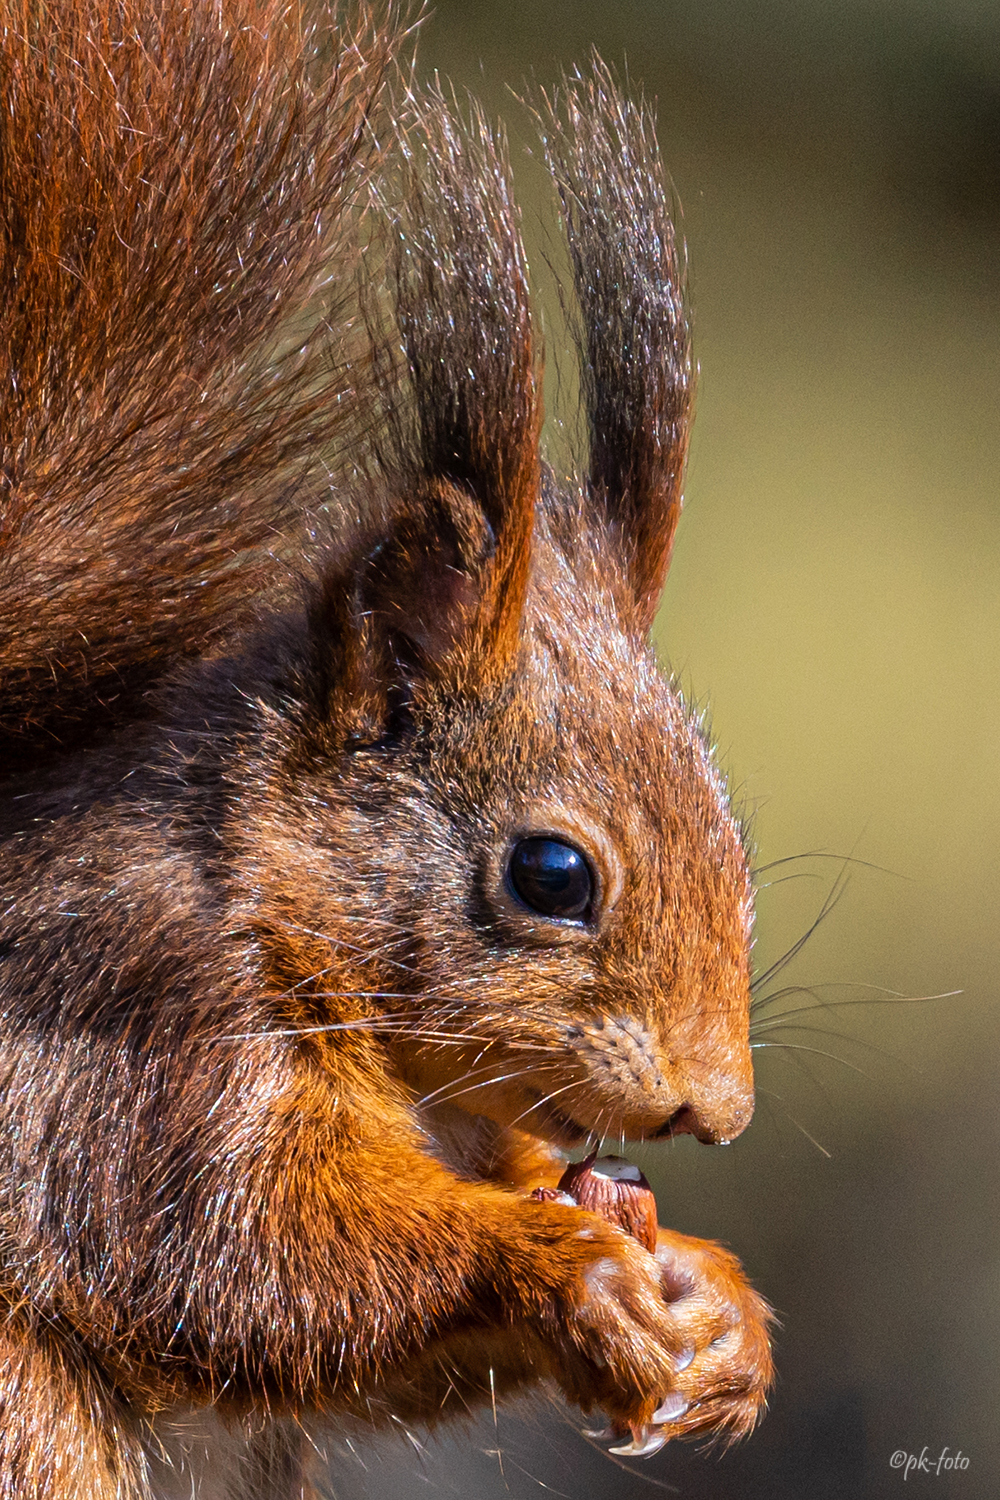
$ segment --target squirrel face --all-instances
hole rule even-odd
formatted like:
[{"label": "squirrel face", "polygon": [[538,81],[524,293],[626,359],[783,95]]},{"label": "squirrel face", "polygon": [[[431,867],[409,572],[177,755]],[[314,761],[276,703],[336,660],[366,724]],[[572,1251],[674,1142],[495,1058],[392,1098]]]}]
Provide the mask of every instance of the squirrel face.
[{"label": "squirrel face", "polygon": [[[585,478],[559,487],[539,457],[540,414],[526,270],[504,161],[488,136],[458,138],[441,113],[428,116],[415,230],[399,225],[394,308],[405,362],[403,406],[392,383],[383,398],[397,455],[379,466],[392,518],[370,552],[327,575],[311,610],[313,658],[298,669],[300,708],[276,717],[264,794],[245,823],[272,829],[266,857],[253,854],[243,885],[274,990],[306,1008],[303,1027],[362,1025],[379,1034],[399,1077],[425,1109],[445,1102],[564,1144],[601,1134],[647,1137],[687,1131],[706,1141],[731,1140],[751,1118],[752,1090],[748,1035],[751,892],[740,836],[700,733],[657,668],[646,641],[678,522],[693,378],[679,253],[649,120],[602,113],[595,97],[590,129],[541,109],[547,160],[561,198],[572,263],[589,462]],[[575,896],[556,910],[521,864],[543,852],[575,870]],[[275,861],[274,807],[283,806],[286,859]],[[355,931],[349,945],[325,935]]]},{"label": "squirrel face", "polygon": [[[474,647],[459,648],[442,672],[415,670],[395,726],[372,744],[328,749],[284,783],[287,867],[273,863],[274,783],[269,779],[261,804],[273,856],[257,865],[252,881],[265,895],[267,943],[280,945],[282,986],[316,996],[307,1026],[363,1016],[390,1048],[396,1070],[421,1100],[446,1102],[565,1145],[603,1134],[636,1138],[690,1132],[707,1141],[730,1140],[746,1126],[753,1108],[748,1028],[751,890],[740,834],[701,732],[657,667],[597,514],[583,506],[567,552],[545,524],[545,504],[539,510],[519,645],[502,677],[477,665]],[[568,915],[552,906],[529,866],[532,854],[570,867]],[[282,889],[296,884],[298,938],[283,916]],[[323,934],[356,932],[349,952]],[[323,856],[336,828],[336,859]],[[310,915],[301,916],[305,881]]]},{"label": "squirrel face", "polygon": [[[529,750],[531,771],[519,777],[505,766],[478,805],[457,821],[447,815],[454,782],[475,769],[485,745],[473,734],[465,767],[455,763],[462,744],[451,730],[424,762],[428,799],[447,823],[427,817],[428,868],[419,882],[433,913],[429,930],[417,919],[419,965],[435,1012],[469,1039],[464,1047],[406,1042],[403,1065],[423,1093],[439,1091],[465,1108],[564,1142],[594,1135],[653,1136],[688,1130],[706,1140],[732,1139],[750,1120],[752,1089],[748,1038],[750,891],[743,852],[701,737],[647,656],[622,634],[611,659],[605,634],[599,659],[576,661],[570,640],[538,642],[490,728],[495,747],[517,740]],[[511,862],[525,840],[548,839],[583,856],[593,893],[580,917],[550,917],[531,909],[511,881]],[[604,692],[587,689],[599,665]],[[553,671],[553,647],[561,647],[558,673]],[[435,932],[449,934],[443,953]],[[710,829],[711,866],[704,857]]]}]

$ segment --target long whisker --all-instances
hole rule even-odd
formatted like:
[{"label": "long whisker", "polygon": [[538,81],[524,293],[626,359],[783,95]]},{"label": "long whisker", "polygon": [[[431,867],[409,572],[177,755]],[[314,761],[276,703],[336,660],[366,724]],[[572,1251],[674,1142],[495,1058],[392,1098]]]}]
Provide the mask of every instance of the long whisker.
[{"label": "long whisker", "polygon": [[828,1159],[832,1159],[833,1153],[825,1148],[802,1124],[797,1118],[790,1113],[782,1100],[782,1105],[787,1118],[806,1138],[816,1149]]},{"label": "long whisker", "polygon": [[780,884],[806,880],[811,881],[819,881],[826,878],[817,871],[800,871],[765,882],[755,882],[755,887],[757,891],[773,889]]},{"label": "long whisker", "polygon": [[[215,1042],[229,1042],[307,1036],[335,1032],[392,1030],[396,1027],[415,1026],[413,1015],[402,1013],[397,1016],[390,1014],[377,1014],[353,1018],[348,1020],[285,1028],[269,1028],[259,1031],[235,1034],[224,1034],[210,1039]],[[448,1037],[458,1034],[446,1033]]]},{"label": "long whisker", "polygon": [[837,1062],[864,1077],[871,1082],[875,1080],[861,1068],[834,1053],[818,1048],[809,1047],[802,1044],[771,1042],[761,1042],[751,1043],[751,1050],[783,1050],[815,1054]]},{"label": "long whisker", "polygon": [[[899,1056],[887,1048],[863,1038],[817,1026],[810,1026],[802,1023],[788,1025],[786,1029],[793,1033],[798,1032],[846,1042],[884,1059],[905,1066],[914,1076],[919,1076],[921,1070],[907,1059]],[[783,1024],[780,1017],[761,1030],[780,1032]],[[751,1047],[770,1045],[751,1040]],[[842,1057],[838,1057],[838,1061],[846,1061]],[[751,1036],[758,1035],[756,1031]]]},{"label": "long whisker", "polygon": [[752,981],[751,989],[755,991],[768,983],[790,963],[800,952],[819,927],[829,916],[839,903],[846,891],[848,882],[846,870],[841,870],[824,901],[816,917],[806,930],[785,953]]},{"label": "long whisker", "polygon": [[911,878],[893,869],[860,859],[853,855],[843,855],[824,850],[813,850],[798,854],[779,858],[762,865],[753,867],[752,872],[755,884],[759,876],[771,870],[791,863],[808,859],[829,859],[845,866],[850,865],[868,869],[907,880]]},{"label": "long whisker", "polygon": [[[226,1034],[210,1039],[216,1042],[227,1041],[265,1040],[288,1037],[295,1038],[326,1033],[356,1031],[375,1033],[385,1032],[419,1038],[432,1039],[436,1042],[459,1044],[468,1041],[482,1042],[482,1036],[471,1030],[452,1030],[436,1032],[430,1029],[431,1024],[440,1022],[443,1016],[430,1014],[426,1017],[416,1017],[410,1012],[380,1013],[344,1020],[287,1028],[270,1028],[260,1031],[237,1034]],[[479,1018],[465,1016],[461,1009],[456,1009],[455,1016],[460,1015],[473,1027]]]},{"label": "long whisker", "polygon": [[[444,1085],[421,1098],[419,1104],[423,1106],[434,1100],[441,1102],[450,1102],[455,1098],[495,1084],[499,1084],[515,1080],[557,1066],[551,1063],[542,1063],[534,1066],[515,1070],[497,1075],[489,1068],[475,1069],[467,1073],[462,1080],[455,1081],[451,1084]],[[466,1080],[478,1078],[478,1082],[470,1083]],[[455,1087],[460,1082],[463,1086]]]},{"label": "long whisker", "polygon": [[583,1080],[575,1080],[570,1083],[547,1093],[517,1116],[512,1123],[514,1125],[538,1108],[540,1104],[547,1104],[556,1097],[572,1089],[581,1087]]},{"label": "long whisker", "polygon": [[759,1020],[755,1019],[753,1029],[755,1033],[786,1022],[799,1015],[810,1015],[822,1011],[881,1005],[906,1005],[927,1003],[956,997],[962,994],[961,990],[916,996],[907,996],[873,985],[849,984],[836,987],[862,988],[881,992],[851,1000],[827,1001],[817,993],[818,987],[789,986],[766,997],[761,997],[760,1008],[773,1004],[779,999],[795,994],[806,994],[814,996],[816,1004],[799,1006]]}]

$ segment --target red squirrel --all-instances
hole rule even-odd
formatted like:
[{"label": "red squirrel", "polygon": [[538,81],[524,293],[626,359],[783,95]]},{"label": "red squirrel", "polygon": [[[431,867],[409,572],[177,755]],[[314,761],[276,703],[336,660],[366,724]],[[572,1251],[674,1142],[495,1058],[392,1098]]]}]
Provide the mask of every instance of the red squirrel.
[{"label": "red squirrel", "polygon": [[210,1422],[259,1474],[240,1494],[306,1494],[309,1422],[429,1422],[546,1381],[643,1452],[676,1435],[749,1432],[772,1380],[767,1309],[728,1250],[661,1229],[655,1254],[597,1215],[549,1193],[572,1150],[604,1137],[730,1141],[748,1124],[753,1098],[748,1029],[752,889],[742,835],[699,727],[647,643],[679,516],[693,377],[681,259],[649,109],[626,99],[601,64],[536,101],[536,119],[570,251],[586,451],[579,475],[559,479],[540,454],[540,359],[505,146],[475,112],[465,121],[440,93],[394,86],[406,26],[390,8],[336,17],[279,0],[2,0],[0,152],[0,849],[3,1307],[0,1365],[0,1497],[148,1498],[162,1493],[171,1444],[186,1422]]}]

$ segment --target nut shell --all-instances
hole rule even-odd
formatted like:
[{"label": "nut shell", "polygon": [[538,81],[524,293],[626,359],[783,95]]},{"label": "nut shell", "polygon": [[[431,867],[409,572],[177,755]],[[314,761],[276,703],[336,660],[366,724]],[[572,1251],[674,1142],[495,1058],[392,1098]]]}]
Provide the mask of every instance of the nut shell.
[{"label": "nut shell", "polygon": [[651,1253],[655,1252],[658,1226],[655,1196],[642,1171],[624,1158],[613,1156],[597,1159],[592,1156],[568,1167],[559,1182],[557,1191],[567,1194],[580,1205],[625,1230]]}]

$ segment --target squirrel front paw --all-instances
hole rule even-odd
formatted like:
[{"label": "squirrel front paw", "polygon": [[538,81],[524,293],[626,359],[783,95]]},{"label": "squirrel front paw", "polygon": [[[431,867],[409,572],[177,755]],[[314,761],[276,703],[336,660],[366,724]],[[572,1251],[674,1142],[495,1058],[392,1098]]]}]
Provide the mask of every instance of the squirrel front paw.
[{"label": "squirrel front paw", "polygon": [[663,1396],[674,1387],[678,1361],[684,1361],[684,1334],[676,1326],[663,1293],[660,1268],[654,1258],[622,1230],[602,1224],[580,1228],[577,1238],[593,1244],[594,1255],[563,1312],[556,1338],[561,1346],[553,1371],[567,1398],[587,1412],[600,1406],[612,1419],[618,1432],[650,1422]]},{"label": "squirrel front paw", "polygon": [[599,1406],[609,1418],[608,1428],[587,1435],[622,1440],[610,1451],[636,1456],[650,1455],[672,1438],[696,1432],[714,1432],[735,1438],[749,1433],[762,1409],[773,1374],[768,1329],[773,1314],[747,1281],[736,1258],[716,1243],[660,1230],[655,1257],[620,1229],[597,1223],[588,1215],[589,1224],[577,1232],[582,1239],[594,1241],[595,1256],[586,1270],[557,1336],[560,1350],[552,1369],[567,1398],[587,1412]]},{"label": "squirrel front paw", "polygon": [[717,1243],[662,1229],[658,1233],[655,1259],[660,1269],[661,1285],[684,1348],[675,1363],[676,1376],[672,1394],[687,1404],[673,1415],[654,1413],[654,1423],[661,1418],[660,1435],[665,1439],[697,1432],[714,1432],[733,1440],[749,1433],[762,1413],[774,1375],[769,1331],[775,1316],[766,1301],[750,1285],[736,1256]]}]

